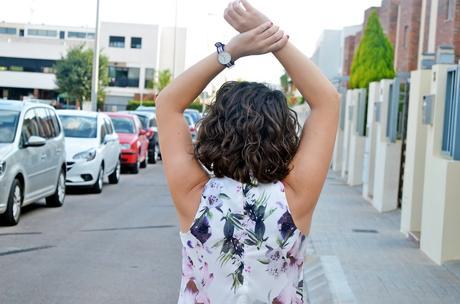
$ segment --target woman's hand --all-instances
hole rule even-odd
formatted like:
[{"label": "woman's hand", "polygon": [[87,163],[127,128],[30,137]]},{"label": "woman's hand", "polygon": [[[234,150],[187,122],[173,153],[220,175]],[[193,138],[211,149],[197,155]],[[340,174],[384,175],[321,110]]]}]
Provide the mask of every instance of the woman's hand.
[{"label": "woman's hand", "polygon": [[230,2],[224,13],[224,19],[234,28],[239,32],[242,33],[249,31],[266,22],[270,19],[253,7],[248,1],[244,0]]},{"label": "woman's hand", "polygon": [[275,52],[285,46],[288,41],[289,36],[285,35],[284,32],[270,22],[264,22],[264,23],[249,31],[237,35],[226,45],[225,50],[231,54],[234,60],[247,56],[265,54],[271,52]]}]

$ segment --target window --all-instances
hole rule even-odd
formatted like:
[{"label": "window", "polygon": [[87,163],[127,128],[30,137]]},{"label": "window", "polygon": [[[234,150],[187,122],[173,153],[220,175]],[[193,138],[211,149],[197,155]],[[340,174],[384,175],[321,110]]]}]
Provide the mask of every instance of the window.
[{"label": "window", "polygon": [[104,121],[100,128],[100,142],[101,144],[105,142],[105,138],[107,134],[106,131],[106,127]]},{"label": "window", "polygon": [[3,67],[4,70],[17,71],[31,72],[44,73],[53,73],[54,71],[53,67],[57,61],[53,60],[31,59],[24,58],[3,57],[0,56],[0,67]]},{"label": "window", "polygon": [[85,32],[81,32],[69,31],[68,34],[68,38],[69,38],[86,39],[87,35],[87,33]]},{"label": "window", "polygon": [[104,120],[106,132],[108,134],[112,134],[114,133],[113,129],[112,124],[109,119],[105,118]]},{"label": "window", "polygon": [[97,122],[96,118],[92,117],[77,116],[67,115],[60,115],[60,117],[64,131],[65,137],[80,138],[97,138]]},{"label": "window", "polygon": [[68,34],[68,38],[81,39],[94,39],[95,35],[94,33],[81,32],[69,31]]},{"label": "window", "polygon": [[125,37],[119,36],[109,36],[109,47],[120,48],[124,48],[125,46]]},{"label": "window", "polygon": [[57,137],[60,135],[61,131],[61,130],[58,119],[55,112],[52,110],[48,109],[47,111],[54,129],[54,136],[52,137]]},{"label": "window", "polygon": [[43,108],[36,108],[35,110],[38,123],[39,130],[40,136],[46,139],[53,138],[55,133],[54,126],[52,122],[51,118],[48,114],[47,109]]},{"label": "window", "polygon": [[409,27],[407,24],[404,28],[403,39],[403,46],[406,50],[407,49],[408,43],[407,43]]},{"label": "window", "polygon": [[0,143],[11,143],[14,141],[18,123],[19,119],[19,112],[14,111],[0,110]]},{"label": "window", "polygon": [[59,36],[59,38],[62,39],[60,40],[65,39],[65,31],[60,31]]},{"label": "window", "polygon": [[16,28],[6,27],[0,27],[0,34],[12,35],[16,35],[17,31],[17,29]]},{"label": "window", "polygon": [[19,36],[23,37],[24,35],[24,29],[20,29],[19,32]]},{"label": "window", "polygon": [[27,32],[28,36],[33,36],[50,37],[57,37],[57,31],[55,30],[34,29],[33,29],[28,29]]},{"label": "window", "polygon": [[147,89],[153,89],[154,87],[154,80],[155,70],[152,68],[146,68],[145,73],[145,78],[144,87]]},{"label": "window", "polygon": [[129,118],[123,117],[112,117],[112,121],[116,132],[119,133],[136,134],[136,126],[133,120]]},{"label": "window", "polygon": [[36,119],[35,111],[32,109],[27,112],[24,117],[24,120],[22,128],[22,132],[21,137],[22,143],[27,143],[31,136],[40,136],[37,118]]},{"label": "window", "polygon": [[447,10],[446,17],[446,21],[452,21],[454,16],[455,10],[455,0],[448,0]]},{"label": "window", "polygon": [[109,87],[139,87],[139,80],[140,68],[131,68],[123,67],[109,66]]},{"label": "window", "polygon": [[442,151],[454,160],[460,161],[460,87],[460,66],[448,70],[447,79],[446,90],[443,131],[442,146]]},{"label": "window", "polygon": [[138,37],[132,37],[131,40],[131,48],[137,49],[141,49],[142,47],[142,38]]}]

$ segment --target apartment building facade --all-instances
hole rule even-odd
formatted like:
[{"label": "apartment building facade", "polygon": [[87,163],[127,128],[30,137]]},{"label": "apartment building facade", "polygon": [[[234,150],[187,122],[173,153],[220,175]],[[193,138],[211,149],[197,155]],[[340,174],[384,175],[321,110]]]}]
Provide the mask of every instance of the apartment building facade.
[{"label": "apartment building facade", "polygon": [[[95,30],[92,28],[8,23],[2,22],[0,26],[0,98],[17,99],[31,98],[49,100],[55,100],[60,97],[55,83],[54,64],[63,57],[70,48],[82,45],[88,48],[94,48]],[[153,81],[155,73],[159,68],[172,70],[174,68],[169,62],[160,64],[159,60],[170,57],[173,50],[166,48],[161,49],[160,44],[161,31],[158,25],[131,24],[105,22],[101,24],[100,38],[100,51],[109,58],[109,84],[106,90],[105,110],[119,110],[125,108],[129,100],[138,97],[150,96],[154,94]],[[181,63],[185,61],[185,29],[180,29],[182,35],[174,37],[174,45],[181,50],[174,53],[177,62]],[[177,73],[183,72],[184,64],[175,66]],[[171,31],[164,31],[167,36]],[[162,51],[169,53],[160,55]],[[184,42],[178,43],[178,39]]]}]

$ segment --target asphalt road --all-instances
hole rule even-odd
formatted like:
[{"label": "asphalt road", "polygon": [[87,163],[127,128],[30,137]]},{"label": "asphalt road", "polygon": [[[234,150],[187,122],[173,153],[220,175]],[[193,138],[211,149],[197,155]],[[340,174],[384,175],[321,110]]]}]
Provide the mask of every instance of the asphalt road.
[{"label": "asphalt road", "polygon": [[54,304],[87,303],[91,304],[116,303],[127,303],[131,304],[144,303],[177,303],[178,289],[180,278],[180,248],[179,229],[160,163],[146,168],[138,175],[123,174],[119,185],[105,185],[102,194],[68,194],[64,206],[60,208],[47,208],[42,201],[26,207],[19,225],[15,227],[0,227],[0,304],[7,304]]}]

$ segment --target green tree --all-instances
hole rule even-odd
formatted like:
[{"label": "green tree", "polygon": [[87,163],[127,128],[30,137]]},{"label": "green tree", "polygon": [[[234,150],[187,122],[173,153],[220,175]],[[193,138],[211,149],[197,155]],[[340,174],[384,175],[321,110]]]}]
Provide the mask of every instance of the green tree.
[{"label": "green tree", "polygon": [[394,62],[394,50],[392,44],[384,33],[378,16],[376,10],[374,10],[369,17],[364,33],[358,48],[354,55],[351,68],[350,79],[350,88],[368,88],[370,82],[377,81],[384,79],[390,79],[395,77]]},{"label": "green tree", "polygon": [[[64,95],[72,102],[79,104],[83,101],[89,100],[91,96],[91,85],[92,71],[93,51],[90,49],[85,49],[83,45],[81,45],[70,49],[65,57],[63,57],[55,64],[56,76],[56,84],[60,93]],[[109,80],[108,73],[108,58],[101,54],[99,58],[99,75],[98,100],[98,108],[102,109],[105,96],[105,88],[108,84]]]},{"label": "green tree", "polygon": [[158,92],[162,91],[171,81],[172,79],[172,75],[170,70],[168,69],[164,70],[162,70],[158,72],[158,79],[156,83],[156,87],[158,90]]},{"label": "green tree", "polygon": [[280,83],[282,90],[285,95],[289,95],[288,94],[290,90],[290,86],[289,84],[290,80],[288,74],[285,72],[280,78]]}]

